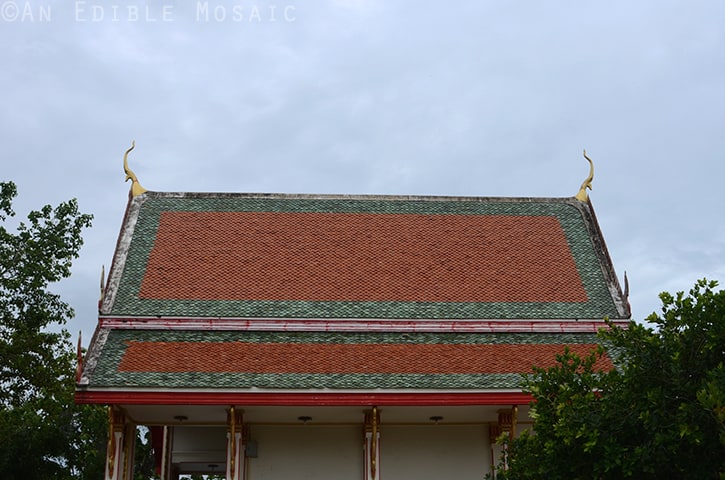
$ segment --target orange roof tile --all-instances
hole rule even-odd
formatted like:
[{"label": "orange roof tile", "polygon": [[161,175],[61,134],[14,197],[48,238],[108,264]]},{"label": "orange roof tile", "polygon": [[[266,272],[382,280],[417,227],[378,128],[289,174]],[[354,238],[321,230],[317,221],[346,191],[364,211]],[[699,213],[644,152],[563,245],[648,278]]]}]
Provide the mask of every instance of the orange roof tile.
[{"label": "orange roof tile", "polygon": [[[154,342],[130,341],[118,367],[119,372],[189,372],[283,374],[462,374],[529,373],[534,365],[541,367],[554,366],[555,355],[563,353],[566,346],[561,344],[349,344],[283,343],[209,342]],[[597,346],[593,344],[575,344],[568,346],[573,352],[584,356]],[[611,360],[606,356],[599,359],[598,368],[612,369]]]},{"label": "orange roof tile", "polygon": [[158,230],[138,296],[143,299],[236,300],[478,302],[587,302],[587,296],[561,225],[556,216],[375,214],[371,213],[227,212],[163,211],[160,216]]}]

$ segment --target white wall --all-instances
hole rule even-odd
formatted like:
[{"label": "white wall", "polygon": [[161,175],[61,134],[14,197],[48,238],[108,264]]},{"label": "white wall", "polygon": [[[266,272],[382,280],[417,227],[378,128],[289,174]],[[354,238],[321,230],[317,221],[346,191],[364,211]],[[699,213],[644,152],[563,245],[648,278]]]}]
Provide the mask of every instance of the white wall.
[{"label": "white wall", "polygon": [[277,426],[251,425],[250,430],[250,439],[257,442],[258,458],[248,458],[248,480],[361,480],[363,471],[362,456],[362,426]]},{"label": "white wall", "polygon": [[488,439],[488,426],[466,426],[444,425],[422,426],[387,426],[383,424],[381,428],[381,454],[380,471],[382,480],[439,480],[443,479],[470,480],[481,480],[490,470],[490,451]]},{"label": "white wall", "polygon": [[[247,458],[248,480],[361,480],[363,476],[363,450],[362,425],[258,425],[250,424],[250,439],[257,442],[257,458]],[[480,480],[490,471],[490,450],[487,425],[387,425],[383,423],[380,427],[381,437],[380,480],[439,480],[443,479]],[[190,471],[194,471],[192,462],[199,462],[200,469],[212,461],[224,464],[227,432],[225,427],[176,429],[174,462],[183,462]]]}]

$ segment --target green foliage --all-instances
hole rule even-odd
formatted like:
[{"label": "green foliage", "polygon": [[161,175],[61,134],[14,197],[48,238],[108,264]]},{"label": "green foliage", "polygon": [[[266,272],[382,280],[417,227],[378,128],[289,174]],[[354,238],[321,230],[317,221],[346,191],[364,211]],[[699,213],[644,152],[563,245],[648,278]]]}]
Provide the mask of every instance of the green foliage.
[{"label": "green foliage", "polygon": [[69,276],[72,262],[77,256],[82,243],[81,230],[90,226],[92,217],[79,212],[75,199],[62,203],[54,208],[49,205],[28,214],[26,222],[19,222],[14,232],[6,228],[7,220],[15,215],[11,205],[18,191],[12,182],[0,182],[0,304],[0,445],[0,471],[3,479],[33,479],[100,478],[97,467],[104,457],[97,454],[100,439],[105,437],[105,424],[89,433],[81,425],[97,425],[98,408],[76,406],[73,401],[75,355],[66,330],[48,331],[49,327],[56,330],[74,315],[72,309],[55,294],[48,290],[49,285]]},{"label": "green foliage", "polygon": [[146,427],[136,427],[136,435],[134,459],[134,469],[133,476],[134,480],[144,480],[157,479],[158,477],[155,472],[155,467],[151,437],[151,431]]},{"label": "green foliage", "polygon": [[108,417],[106,407],[98,405],[75,405],[70,429],[73,443],[68,454],[69,465],[73,466],[73,479],[78,480],[96,480],[104,478],[107,442],[107,428]]},{"label": "green foliage", "polygon": [[719,427],[719,438],[722,445],[725,446],[725,368],[721,362],[714,370],[708,374],[707,382],[697,394],[698,401],[710,412]]},{"label": "green foliage", "polygon": [[630,478],[715,479],[725,477],[725,367],[725,291],[714,292],[717,282],[700,280],[687,295],[681,292],[674,296],[664,293],[660,295],[663,304],[661,316],[654,314],[646,319],[654,328],[631,322],[626,329],[611,324],[599,333],[610,356],[616,360],[617,368],[610,371],[598,371],[594,363],[603,353],[602,349],[582,358],[568,351],[557,358],[557,365],[548,369],[537,369],[525,379],[525,389],[534,396],[533,413],[535,420],[533,432],[526,432],[509,444],[509,469],[498,474],[499,479],[611,479]]}]

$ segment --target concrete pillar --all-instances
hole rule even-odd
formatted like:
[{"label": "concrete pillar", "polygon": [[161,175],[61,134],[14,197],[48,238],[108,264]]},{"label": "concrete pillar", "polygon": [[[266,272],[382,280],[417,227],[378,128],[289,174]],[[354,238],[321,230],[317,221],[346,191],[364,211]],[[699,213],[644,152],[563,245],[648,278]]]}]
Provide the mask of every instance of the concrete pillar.
[{"label": "concrete pillar", "polygon": [[163,426],[162,428],[163,442],[161,452],[160,473],[160,480],[171,480],[175,478],[172,474],[172,460],[173,442],[174,426]]},{"label": "concrete pillar", "polygon": [[376,406],[370,410],[365,411],[364,430],[364,480],[379,480],[380,478],[380,413]]},{"label": "concrete pillar", "polygon": [[123,459],[124,463],[123,480],[133,480],[133,472],[135,460],[135,446],[137,434],[137,426],[129,421],[126,421],[124,429],[124,438]]},{"label": "concrete pillar", "polygon": [[131,480],[133,473],[133,462],[135,443],[135,425],[127,421],[125,414],[119,407],[113,405],[108,407],[108,429],[109,433],[107,449],[105,472],[105,480]]},{"label": "concrete pillar", "polygon": [[245,442],[243,418],[243,410],[232,407],[228,410],[227,433],[227,455],[226,476],[227,480],[244,480],[246,468],[245,467]]}]

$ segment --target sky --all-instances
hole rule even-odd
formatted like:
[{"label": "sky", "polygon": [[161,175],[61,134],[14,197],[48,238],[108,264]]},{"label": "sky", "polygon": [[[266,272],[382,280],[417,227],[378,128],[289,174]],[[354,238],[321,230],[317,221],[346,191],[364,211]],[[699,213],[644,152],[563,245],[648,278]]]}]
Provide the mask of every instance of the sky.
[{"label": "sky", "polygon": [[110,265],[130,188],[124,181],[123,152],[136,140],[129,162],[144,188],[156,191],[188,191],[540,197],[568,197],[576,194],[589,169],[581,151],[585,149],[596,165],[591,198],[620,282],[627,271],[633,316],[638,322],[660,309],[659,292],[687,291],[699,277],[725,281],[725,234],[723,186],[725,175],[725,3],[720,0],[568,0],[489,0],[446,2],[390,0],[0,0],[0,135],[1,181],[14,180],[20,193],[13,206],[20,217],[42,206],[77,198],[82,212],[94,214],[93,227],[84,232],[85,243],[70,278],[53,287],[77,312],[66,326],[75,336],[82,329],[86,345],[96,325],[101,267]]}]

